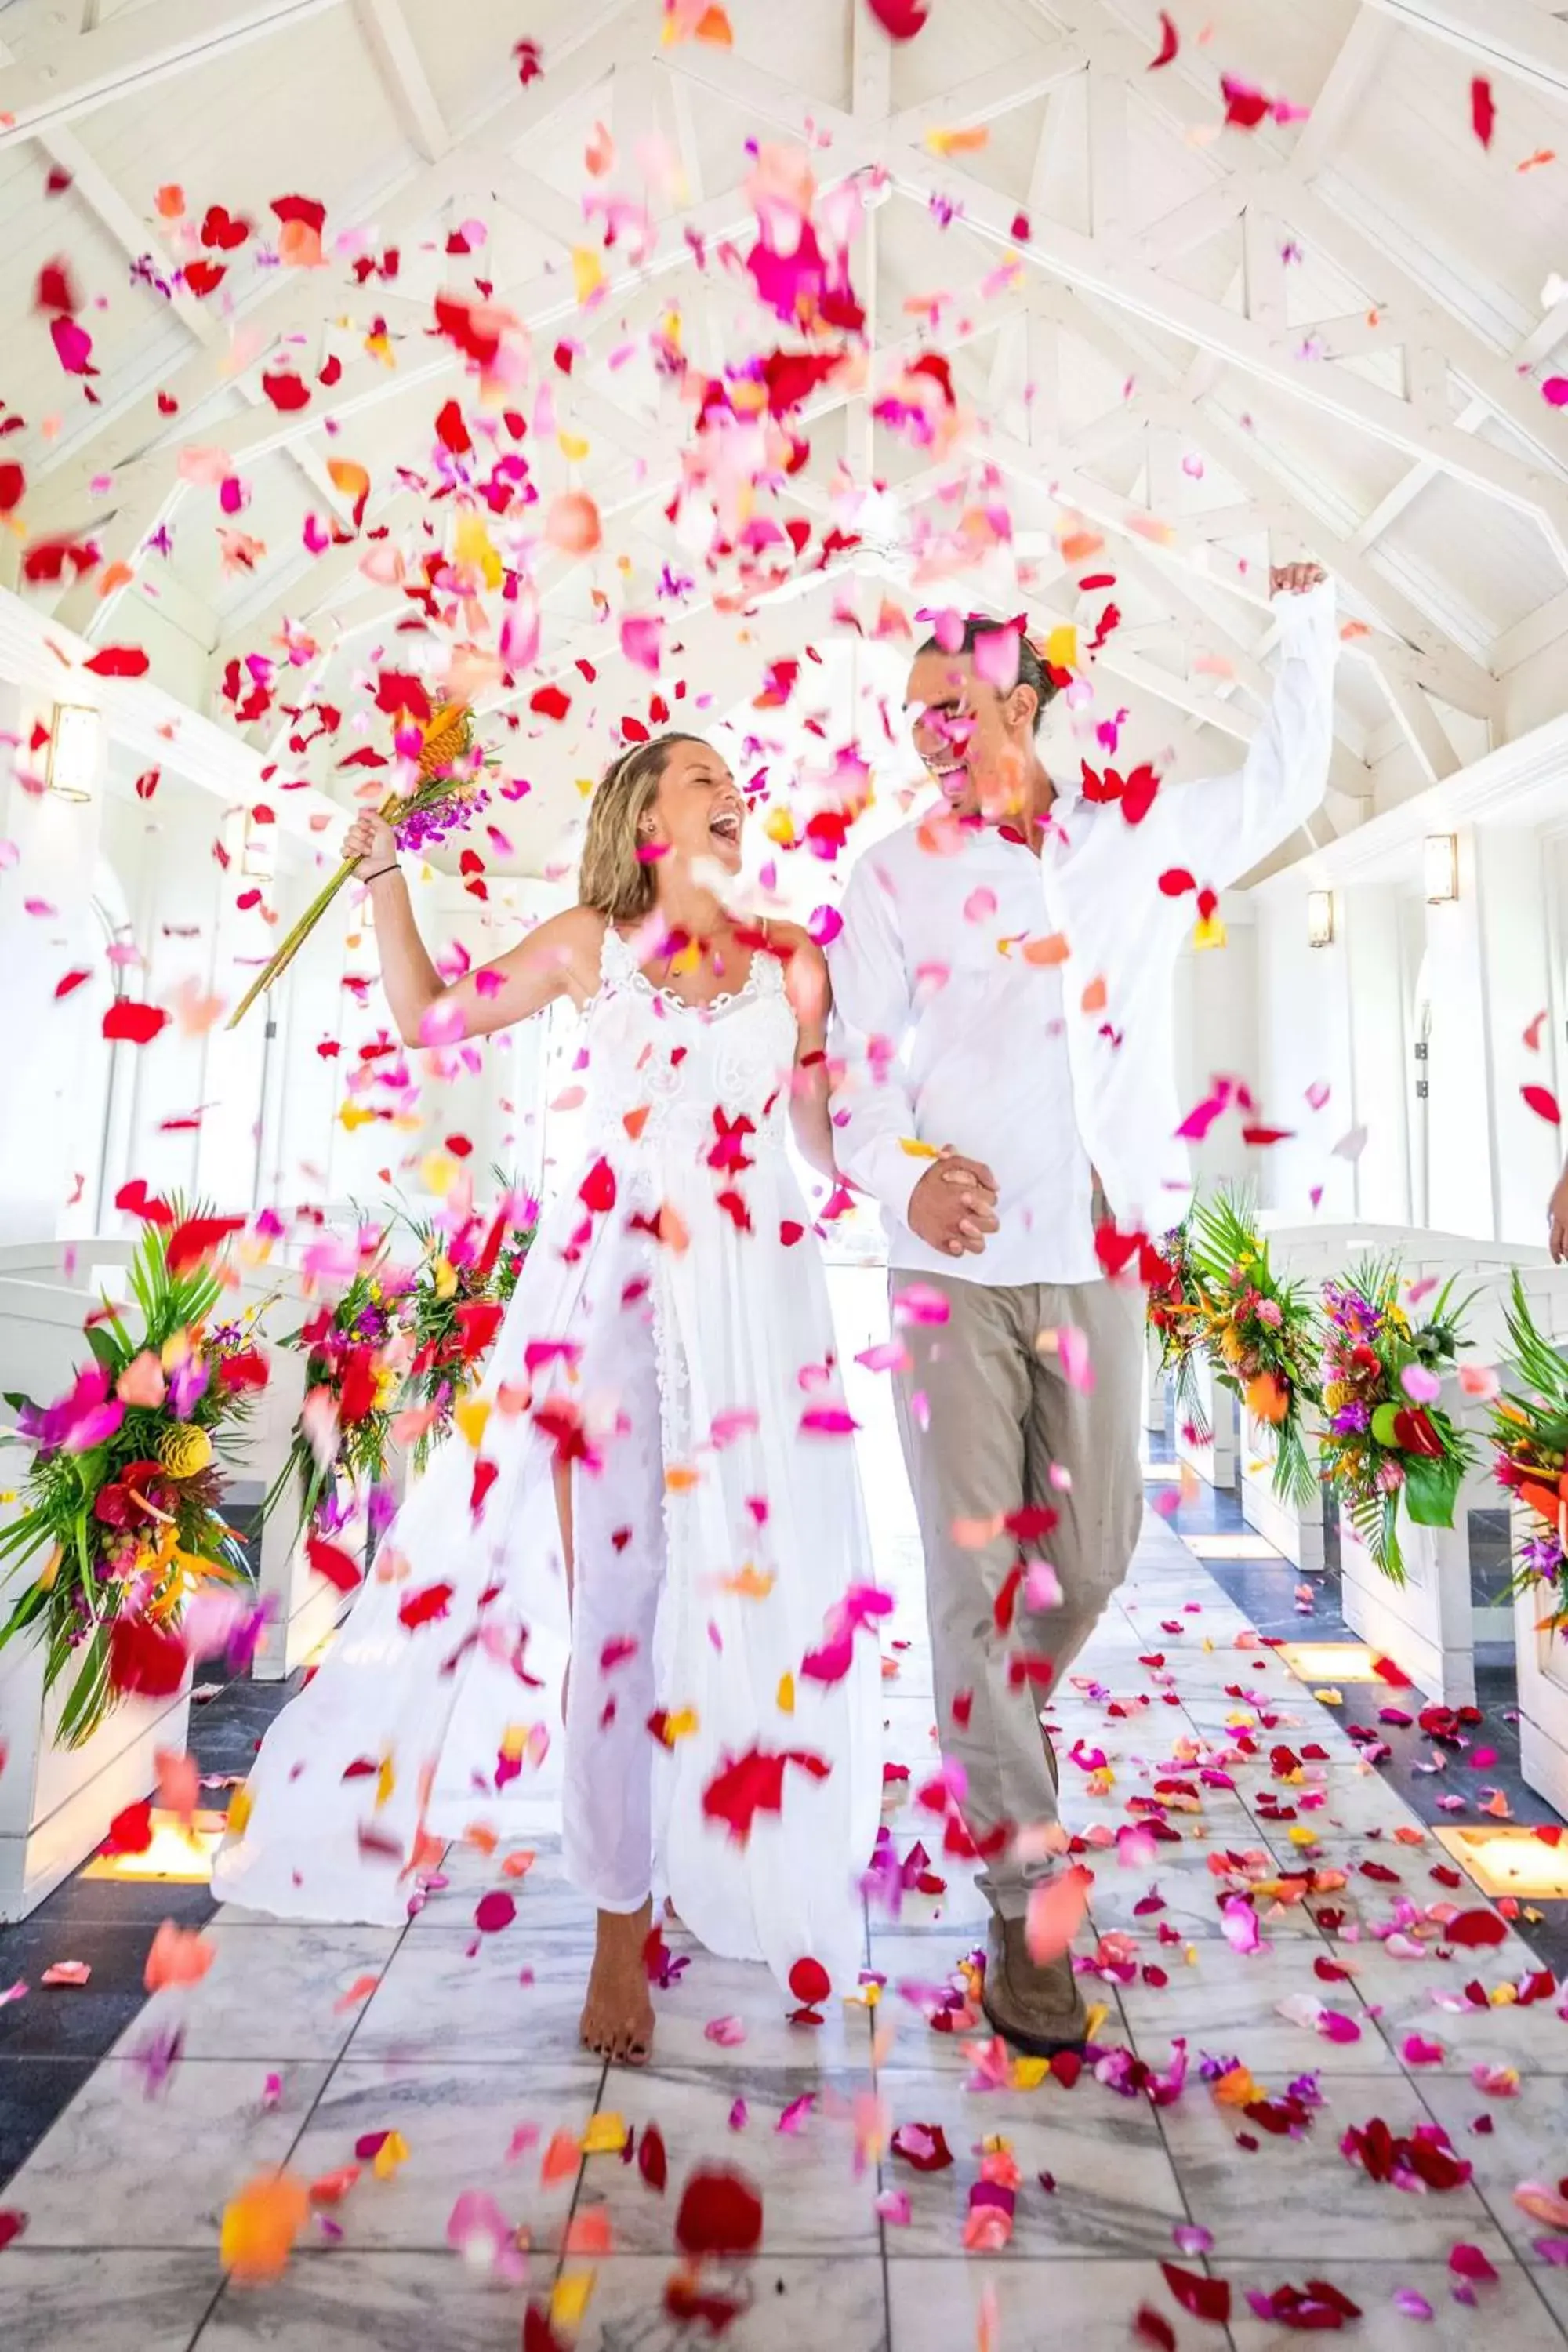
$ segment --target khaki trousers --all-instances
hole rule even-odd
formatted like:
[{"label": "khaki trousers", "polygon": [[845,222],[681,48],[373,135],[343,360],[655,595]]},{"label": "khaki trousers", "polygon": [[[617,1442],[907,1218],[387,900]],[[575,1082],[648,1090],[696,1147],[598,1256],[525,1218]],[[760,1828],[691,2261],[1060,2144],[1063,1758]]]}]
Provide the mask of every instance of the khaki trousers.
[{"label": "khaki trousers", "polygon": [[[963,1815],[973,1838],[1057,1821],[1056,1786],[1038,1716],[1128,1570],[1142,1516],[1138,1404],[1144,1360],[1144,1292],[1103,1282],[995,1287],[941,1275],[919,1276],[948,1298],[949,1320],[900,1328],[910,1365],[894,1375],[899,1427],[922,1538],[939,1737],[944,1757],[966,1773]],[[1031,1883],[1049,1874],[1049,1863],[1021,1864],[1010,1855],[1011,1835],[982,1868],[978,1883],[1001,1917],[1023,1916]],[[1044,1612],[1027,1609],[1020,1585],[1009,1631],[998,1631],[994,1605],[1020,1553],[1049,1561],[1061,1586],[1062,1604]],[[1022,1545],[1011,1532],[976,1545],[972,1524],[1041,1504],[1059,1514],[1051,1532]],[[1074,1325],[1086,1335],[1094,1383],[1089,1390],[1068,1381],[1058,1352],[1036,1346],[1040,1331]],[[1018,1661],[1049,1659],[1047,1685],[1019,1677]],[[892,1297],[917,1277],[893,1268]],[[1050,1483],[1053,1464],[1071,1475],[1066,1491]]]}]

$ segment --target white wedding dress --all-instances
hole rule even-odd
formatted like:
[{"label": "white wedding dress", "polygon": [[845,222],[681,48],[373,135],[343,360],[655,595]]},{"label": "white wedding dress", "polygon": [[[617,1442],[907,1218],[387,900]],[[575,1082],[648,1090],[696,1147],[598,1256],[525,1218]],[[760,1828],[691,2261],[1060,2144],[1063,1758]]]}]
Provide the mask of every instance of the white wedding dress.
[{"label": "white wedding dress", "polygon": [[[686,1926],[715,1953],[765,1960],[783,1985],[803,1958],[821,1962],[837,1991],[853,1984],[861,1954],[858,1879],[870,1858],[880,1808],[880,1674],[868,1550],[820,1255],[784,1148],[796,1030],[777,958],[760,949],[740,990],[700,1010],[650,986],[615,929],[606,930],[600,988],[584,1013],[590,1142],[582,1173],[541,1225],[480,1391],[490,1409],[477,1446],[453,1433],[386,1533],[367,1582],[320,1670],[268,1730],[214,1873],[217,1897],[292,1919],[400,1924],[446,1836],[539,1829],[542,1799],[562,1821],[567,1871],[597,1905],[626,1912],[667,1892]],[[569,1607],[552,1470],[558,1444],[574,1451],[574,1595]],[[564,1738],[557,1689],[569,1638],[573,1665]]]}]

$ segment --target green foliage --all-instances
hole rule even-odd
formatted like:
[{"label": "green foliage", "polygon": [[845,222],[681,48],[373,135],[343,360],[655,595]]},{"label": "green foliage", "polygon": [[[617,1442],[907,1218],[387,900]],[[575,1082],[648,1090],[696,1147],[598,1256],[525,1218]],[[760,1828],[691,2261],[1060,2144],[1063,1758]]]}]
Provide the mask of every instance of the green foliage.
[{"label": "green foliage", "polygon": [[[224,1369],[255,1354],[242,1333],[207,1328],[224,1291],[221,1278],[205,1261],[174,1272],[169,1244],[184,1225],[208,1213],[176,1202],[170,1225],[147,1223],[126,1275],[139,1331],[105,1297],[85,1330],[91,1364],[79,1369],[70,1394],[45,1410],[25,1397],[10,1398],[21,1425],[0,1442],[31,1444],[34,1455],[21,1482],[22,1509],[0,1535],[0,1580],[14,1590],[0,1643],[26,1636],[44,1645],[46,1692],[71,1674],[58,1733],[63,1745],[80,1745],[98,1727],[119,1696],[111,1677],[111,1629],[123,1618],[143,1618],[169,1633],[176,1632],[186,1597],[204,1576],[240,1580],[247,1574],[243,1547],[222,1517],[223,1478],[212,1451],[219,1438],[229,1450],[250,1411],[251,1389],[224,1378]],[[128,1369],[143,1355],[166,1361],[167,1392],[158,1405],[122,1403],[115,1392]]]}]

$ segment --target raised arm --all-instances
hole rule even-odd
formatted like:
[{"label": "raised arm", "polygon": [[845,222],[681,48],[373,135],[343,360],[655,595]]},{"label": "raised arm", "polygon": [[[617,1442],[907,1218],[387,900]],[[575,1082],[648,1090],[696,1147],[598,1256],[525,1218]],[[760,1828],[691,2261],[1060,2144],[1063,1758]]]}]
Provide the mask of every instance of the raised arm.
[{"label": "raised arm", "polygon": [[1326,787],[1332,748],[1333,675],[1339,646],[1332,584],[1316,565],[1289,565],[1272,574],[1281,633],[1273,700],[1240,768],[1231,773],[1174,786],[1160,795],[1165,829],[1163,848],[1216,890],[1234,882],[1301,825],[1320,803]]},{"label": "raised arm", "polygon": [[501,1030],[541,1011],[564,993],[585,998],[595,987],[605,918],[592,909],[575,906],[550,919],[493,962],[469,971],[451,986],[443,982],[420,938],[392,830],[378,815],[366,812],[356,818],[344,843],[344,856],[355,857],[372,895],[383,986],[399,1034],[410,1045],[443,1044]]}]

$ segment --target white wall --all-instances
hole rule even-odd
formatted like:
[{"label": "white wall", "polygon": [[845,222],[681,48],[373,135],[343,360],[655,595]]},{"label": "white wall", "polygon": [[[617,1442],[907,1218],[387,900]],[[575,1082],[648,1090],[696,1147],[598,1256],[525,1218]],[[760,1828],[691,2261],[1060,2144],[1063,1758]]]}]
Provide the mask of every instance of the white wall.
[{"label": "white wall", "polygon": [[[393,1034],[357,893],[345,890],[276,990],[231,1034],[224,1018],[259,963],[336,867],[336,830],[310,840],[266,828],[276,875],[244,873],[246,812],[165,767],[151,800],[135,797],[136,757],[109,741],[91,800],[79,805],[25,788],[9,759],[0,775],[0,836],[16,844],[16,859],[0,868],[0,1030],[6,1055],[4,1171],[0,1175],[0,1240],[121,1226],[113,1194],[132,1176],[157,1192],[201,1195],[233,1212],[357,1202],[374,1215],[386,1214],[394,1192],[427,1201],[428,1155],[462,1138],[478,1196],[491,1195],[493,1163],[536,1184],[542,1159],[543,1024],[438,1055],[396,1049],[367,1066],[359,1048]],[[560,889],[531,882],[496,882],[483,906],[448,877],[424,871],[412,876],[420,928],[437,958],[458,939],[475,962],[493,958],[562,899]],[[105,1045],[100,1024],[115,990],[95,898],[107,901],[133,960],[121,968],[122,991],[174,1014],[148,1045]],[[0,730],[27,736],[35,712],[17,689],[0,687]],[[68,969],[89,969],[92,979],[62,1000],[53,991]],[[351,1129],[342,1116],[347,1104],[392,1113]],[[359,1085],[365,1068],[405,1083]],[[344,984],[351,974],[367,982],[363,996]]]},{"label": "white wall", "polygon": [[[41,791],[44,760],[27,748],[35,721],[48,721],[51,705],[0,680],[0,733],[17,737],[20,748],[0,755],[0,840],[10,845],[0,866],[0,1052],[4,1057],[5,1090],[0,1113],[4,1176],[0,1182],[0,1241],[23,1241],[60,1231],[79,1174],[91,1183],[77,1113],[83,1082],[102,1086],[102,1057],[95,1043],[109,996],[103,933],[91,910],[102,804],[100,789],[84,804]],[[69,970],[91,970],[95,981],[59,999],[54,992]]]},{"label": "white wall", "polygon": [[[1568,927],[1568,856],[1551,828],[1500,821],[1458,830],[1458,898],[1434,905],[1425,900],[1424,840],[1417,836],[1380,860],[1374,877],[1334,888],[1335,943],[1321,950],[1307,946],[1307,895],[1316,877],[1307,866],[1276,877],[1253,893],[1258,916],[1259,1055],[1268,1111],[1287,1125],[1313,1078],[1331,1083],[1330,1106],[1298,1139],[1268,1154],[1267,1204],[1291,1214],[1311,1214],[1311,1187],[1322,1185],[1321,1213],[1416,1223],[1479,1237],[1533,1243],[1543,1236],[1544,1207],[1567,1138],[1524,1103],[1524,1085],[1559,1093],[1559,1030],[1566,992],[1557,964]],[[1431,1010],[1428,1058],[1416,1063],[1413,1023],[1418,972]],[[1426,1217],[1421,1216],[1416,1078],[1425,1075]],[[1350,1132],[1361,1141],[1354,1160],[1338,1158],[1330,1148]]]}]

